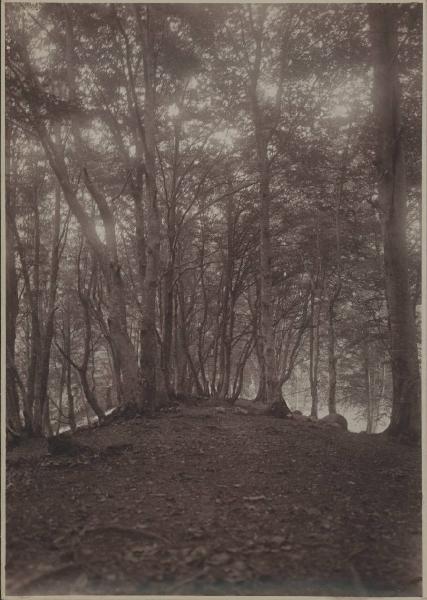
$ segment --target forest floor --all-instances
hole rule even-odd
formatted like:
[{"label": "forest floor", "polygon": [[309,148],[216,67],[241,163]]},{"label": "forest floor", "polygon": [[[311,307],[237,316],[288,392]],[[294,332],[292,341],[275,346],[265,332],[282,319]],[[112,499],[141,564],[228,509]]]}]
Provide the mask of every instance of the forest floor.
[{"label": "forest floor", "polygon": [[125,594],[282,595],[421,596],[421,458],[419,449],[393,443],[381,436],[369,436],[287,419],[219,412],[213,409],[187,408],[178,413],[151,418],[124,419],[94,430],[77,432],[74,439],[95,449],[93,454],[73,457],[49,457],[44,440],[29,440],[7,453],[7,593],[12,595],[83,594]]}]

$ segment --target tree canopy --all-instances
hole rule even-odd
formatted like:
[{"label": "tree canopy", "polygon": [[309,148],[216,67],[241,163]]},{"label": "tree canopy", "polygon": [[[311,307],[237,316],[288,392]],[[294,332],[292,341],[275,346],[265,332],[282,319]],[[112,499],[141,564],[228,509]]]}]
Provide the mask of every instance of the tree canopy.
[{"label": "tree canopy", "polygon": [[[347,413],[356,429],[383,429],[390,418],[392,403],[411,404],[396,377],[401,366],[392,339],[403,320],[398,308],[405,306],[406,340],[411,358],[410,378],[418,371],[417,343],[421,284],[420,252],[422,4],[393,5],[387,14],[375,14],[362,4],[146,4],[6,4],[7,381],[8,427],[41,434],[95,415],[102,421],[111,405],[133,406],[148,414],[182,396],[212,397],[233,404],[240,397],[255,398],[285,413],[301,407],[316,417],[320,411]],[[390,228],[384,178],[399,186],[405,221]],[[397,256],[406,258],[401,270],[390,271],[387,251],[399,237]],[[385,104],[391,94],[399,108],[399,122],[390,129]],[[392,179],[384,165],[398,151],[401,162]],[[412,430],[415,422],[400,411],[392,418]]]}]

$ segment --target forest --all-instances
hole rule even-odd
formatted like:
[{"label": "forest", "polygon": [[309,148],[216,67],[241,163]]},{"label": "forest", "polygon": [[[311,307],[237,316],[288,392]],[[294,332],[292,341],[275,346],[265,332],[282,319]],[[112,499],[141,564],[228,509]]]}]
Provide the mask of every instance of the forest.
[{"label": "forest", "polygon": [[5,348],[7,471],[7,578],[10,593],[248,594],[275,595],[419,595],[421,582],[421,265],[423,4],[227,4],[5,3]]}]

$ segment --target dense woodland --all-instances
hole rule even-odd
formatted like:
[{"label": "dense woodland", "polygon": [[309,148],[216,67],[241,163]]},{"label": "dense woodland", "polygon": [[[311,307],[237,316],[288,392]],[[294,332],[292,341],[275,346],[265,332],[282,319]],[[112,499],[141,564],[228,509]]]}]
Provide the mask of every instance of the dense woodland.
[{"label": "dense woodland", "polygon": [[233,405],[243,397],[283,416],[296,408],[314,417],[326,413],[353,414],[360,428],[372,433],[388,424],[391,435],[419,437],[421,427],[418,340],[421,297],[420,234],[421,193],[422,5],[174,4],[6,4],[6,140],[7,426],[10,434],[49,435],[97,417],[101,423],[109,409],[118,406],[149,416],[179,401]]}]

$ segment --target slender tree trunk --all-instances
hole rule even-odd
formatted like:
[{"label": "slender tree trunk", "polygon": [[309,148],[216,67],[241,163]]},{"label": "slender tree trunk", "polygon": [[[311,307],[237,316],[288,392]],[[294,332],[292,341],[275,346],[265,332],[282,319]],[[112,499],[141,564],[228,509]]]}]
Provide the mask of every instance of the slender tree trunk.
[{"label": "slender tree trunk", "polygon": [[252,30],[255,40],[255,50],[254,61],[250,71],[250,78],[248,94],[252,112],[252,116],[255,133],[258,172],[259,176],[260,232],[260,258],[259,267],[260,289],[260,334],[262,350],[261,361],[262,359],[261,371],[264,381],[263,385],[266,404],[271,405],[282,401],[278,383],[275,377],[274,333],[272,307],[272,270],[271,229],[271,205],[270,182],[271,177],[268,150],[269,137],[261,108],[258,99],[258,83],[261,71],[263,31],[266,13],[265,7],[260,8],[257,26],[255,27],[251,16]]},{"label": "slender tree trunk", "polygon": [[179,296],[179,290],[176,288],[174,305],[175,309],[174,321],[175,325],[175,334],[174,338],[175,344],[174,352],[175,358],[175,389],[176,393],[184,393],[184,384],[186,365],[186,355],[184,347],[184,342],[182,332],[182,328],[180,316],[181,314]]},{"label": "slender tree trunk", "polygon": [[337,280],[329,297],[328,306],[328,371],[329,379],[328,402],[328,408],[329,414],[336,414],[336,395],[337,373],[337,358],[335,352],[336,335],[335,332],[335,307],[340,296],[342,286],[341,277],[341,217],[340,213],[343,196],[347,165],[349,147],[351,131],[349,126],[346,144],[342,157],[338,188],[336,196],[335,215],[336,258]]},{"label": "slender tree trunk", "polygon": [[373,99],[378,141],[376,162],[378,174],[379,207],[382,224],[386,294],[389,317],[393,388],[393,398],[391,420],[388,432],[391,436],[410,438],[418,442],[421,435],[421,387],[417,343],[417,335],[410,294],[408,270],[408,255],[406,235],[407,217],[407,196],[402,123],[400,105],[400,90],[398,74],[398,45],[397,32],[399,7],[389,4],[376,4],[368,6],[369,11],[374,68]]},{"label": "slender tree trunk", "polygon": [[367,406],[367,420],[366,433],[373,433],[373,390],[371,385],[370,370],[370,361],[369,350],[368,333],[366,332],[363,338],[362,346],[363,368],[363,372],[364,388],[365,398]]},{"label": "slender tree trunk", "polygon": [[271,251],[270,214],[270,197],[268,177],[262,173],[260,186],[261,204],[261,224],[260,257],[261,295],[261,329],[263,341],[263,354],[265,378],[265,386],[266,400],[267,404],[272,404],[280,399],[277,395],[277,388],[274,376],[274,364],[275,360],[274,351],[274,334],[272,318],[272,288],[271,265],[272,256]]},{"label": "slender tree trunk", "polygon": [[323,296],[316,301],[316,295],[313,288],[311,295],[311,316],[310,339],[310,349],[309,372],[310,386],[312,401],[311,412],[311,416],[318,418],[318,373],[320,353],[320,327],[322,303]]},{"label": "slender tree trunk", "polygon": [[164,305],[163,334],[163,344],[161,365],[168,393],[171,391],[171,357],[172,347],[173,325],[173,319],[174,309],[173,305],[174,295],[173,291],[174,283],[174,269],[173,258],[170,257],[165,274]]},{"label": "slender tree trunk", "polygon": [[[138,152],[140,164],[137,169],[136,180],[132,186],[132,192],[134,200],[135,216],[135,224],[136,250],[139,280],[139,292],[141,303],[142,303],[144,296],[145,281],[147,265],[147,258],[145,237],[144,224],[144,172],[142,156],[142,152],[140,148]],[[116,358],[117,353],[112,352],[113,364],[113,378],[115,381],[116,394],[118,401],[120,396],[120,386],[118,385],[120,381],[120,362],[118,357]],[[139,342],[140,350],[138,358],[140,365],[143,346],[143,335],[142,314],[139,320]],[[136,138],[138,149],[141,145],[139,138]]]},{"label": "slender tree trunk", "polygon": [[[156,300],[158,284],[160,248],[160,220],[157,193],[156,176],[156,164],[155,155],[156,151],[155,76],[154,60],[153,55],[154,47],[151,9],[148,4],[143,8],[135,5],[135,12],[139,28],[143,52],[144,79],[145,89],[144,119],[145,139],[145,163],[147,198],[147,263],[143,298],[141,367],[143,383],[143,404],[150,413],[155,409],[157,381],[156,383],[156,373],[158,360],[156,324]],[[139,10],[145,11],[143,17]]]},{"label": "slender tree trunk", "polygon": [[230,315],[228,321],[227,333],[225,343],[225,366],[224,389],[224,397],[229,400],[230,392],[230,385],[231,375],[233,360],[233,340],[235,317],[235,305],[234,294],[232,290],[230,301]]},{"label": "slender tree trunk", "polygon": [[254,338],[250,337],[243,348],[241,355],[235,369],[234,379],[232,387],[232,392],[229,401],[233,405],[238,399],[241,393],[243,385],[244,374],[244,370],[251,353],[253,349],[253,339]]},{"label": "slender tree trunk", "polygon": [[[232,354],[232,345],[234,325],[234,320],[235,296],[233,288],[234,262],[235,263],[234,217],[232,196],[231,194],[226,198],[227,244],[225,266],[225,281],[223,311],[223,321],[224,319],[222,340],[223,352],[223,375],[221,395],[226,399],[229,399],[230,389],[231,368]],[[229,182],[230,190],[232,187],[231,182]]]},{"label": "slender tree trunk", "polygon": [[63,412],[63,396],[64,388],[66,381],[66,377],[67,363],[64,357],[62,357],[61,366],[61,374],[59,382],[58,391],[59,400],[58,407],[58,419],[56,427],[56,433],[58,436],[60,430]]},{"label": "slender tree trunk", "polygon": [[31,315],[31,325],[30,352],[27,376],[26,396],[24,402],[24,413],[25,427],[31,435],[34,431],[34,413],[37,384],[38,367],[41,354],[41,338],[39,309],[40,297],[40,226],[37,193],[36,187],[33,191],[32,199],[34,214],[34,262],[32,284],[24,250],[21,243],[17,229],[15,229],[15,237],[17,244],[22,267],[27,300]]},{"label": "slender tree trunk", "polygon": [[81,365],[77,370],[79,375],[82,389],[87,402],[90,406],[98,418],[99,422],[102,423],[105,417],[104,411],[99,404],[95,394],[90,387],[87,373],[91,351],[92,337],[92,329],[89,306],[89,297],[88,299],[79,288],[79,296],[83,308],[85,328],[84,349],[83,359]]},{"label": "slender tree trunk", "polygon": [[52,340],[54,335],[55,311],[60,254],[60,235],[61,215],[60,208],[61,192],[57,183],[55,195],[55,203],[53,223],[52,241],[49,282],[49,291],[47,311],[47,318],[42,339],[42,350],[40,359],[38,383],[34,424],[34,430],[36,434],[42,435],[45,416],[48,411],[48,388]]},{"label": "slender tree trunk", "polygon": [[328,402],[328,410],[329,414],[336,414],[336,402],[337,366],[337,359],[335,351],[335,304],[339,295],[340,287],[340,283],[339,285],[330,298],[328,305],[328,375],[329,379]]},{"label": "slender tree trunk", "polygon": [[254,348],[258,365],[258,389],[254,401],[257,402],[265,402],[266,397],[265,392],[265,366],[263,358],[263,340],[260,334],[260,321],[259,317],[260,307],[260,290],[259,279],[257,279],[254,286],[255,288],[255,298],[251,300],[251,289],[248,290],[248,304],[251,315],[254,340]]},{"label": "slender tree trunk", "polygon": [[387,375],[386,368],[386,360],[384,359],[381,365],[381,386],[377,402],[376,401],[373,420],[373,432],[374,434],[378,426],[380,411],[382,404],[383,406],[385,396]]},{"label": "slender tree trunk", "polygon": [[80,265],[81,245],[77,267],[77,288],[79,299],[83,310],[84,330],[83,356],[80,364],[78,364],[72,359],[71,352],[72,352],[70,340],[69,321],[69,315],[70,307],[68,302],[65,330],[64,349],[57,346],[63,356],[66,360],[76,371],[79,377],[81,390],[88,404],[98,418],[99,422],[102,423],[105,417],[104,411],[99,404],[94,389],[89,385],[88,370],[91,354],[93,359],[92,334],[92,328],[90,310],[90,296],[96,280],[96,268],[93,264],[92,271],[87,289],[84,291],[81,280]]},{"label": "slender tree trunk", "polygon": [[[18,395],[15,359],[16,325],[19,309],[19,305],[15,256],[15,248],[12,229],[7,226],[6,233],[6,412],[7,426],[19,433],[22,428],[22,424],[20,416],[19,395]],[[10,155],[10,132],[7,130],[6,143],[6,210],[8,214],[8,219],[15,221],[15,217],[12,199]]]},{"label": "slender tree trunk", "polygon": [[[71,362],[67,360],[66,373],[67,406],[68,408],[68,422],[72,432],[76,430],[75,412],[74,399],[72,391],[71,378]],[[68,302],[65,318],[64,329],[64,352],[66,356],[71,356],[71,335],[70,312],[70,306]]]},{"label": "slender tree trunk", "polygon": [[182,281],[179,284],[179,292],[180,320],[180,339],[187,361],[186,361],[191,373],[194,386],[198,395],[203,395],[203,387],[200,382],[197,370],[192,357],[191,354],[188,341],[187,330],[188,325],[185,312],[185,296]]},{"label": "slender tree trunk", "polygon": [[175,269],[176,257],[177,231],[176,222],[177,214],[177,188],[178,165],[180,150],[181,129],[180,124],[177,120],[174,124],[174,150],[173,167],[171,189],[167,201],[167,221],[168,259],[164,282],[164,308],[163,331],[162,368],[168,393],[170,394],[172,390],[171,369],[171,361],[173,330],[174,302]]},{"label": "slender tree trunk", "polygon": [[11,235],[9,231],[7,235],[6,246],[6,300],[7,306],[6,329],[6,409],[7,424],[15,431],[19,433],[22,428],[20,416],[19,399],[16,378],[15,353],[16,327],[16,323],[18,311],[18,300],[14,250],[11,246]]},{"label": "slender tree trunk", "polygon": [[207,349],[205,348],[206,330],[208,320],[209,308],[209,302],[205,282],[205,266],[204,262],[205,244],[205,231],[202,225],[201,240],[200,265],[200,277],[203,302],[203,315],[198,330],[198,356],[200,371],[204,393],[207,395],[211,395],[212,391],[208,380],[210,367],[209,362],[209,357],[211,350],[211,345],[208,345]]}]

